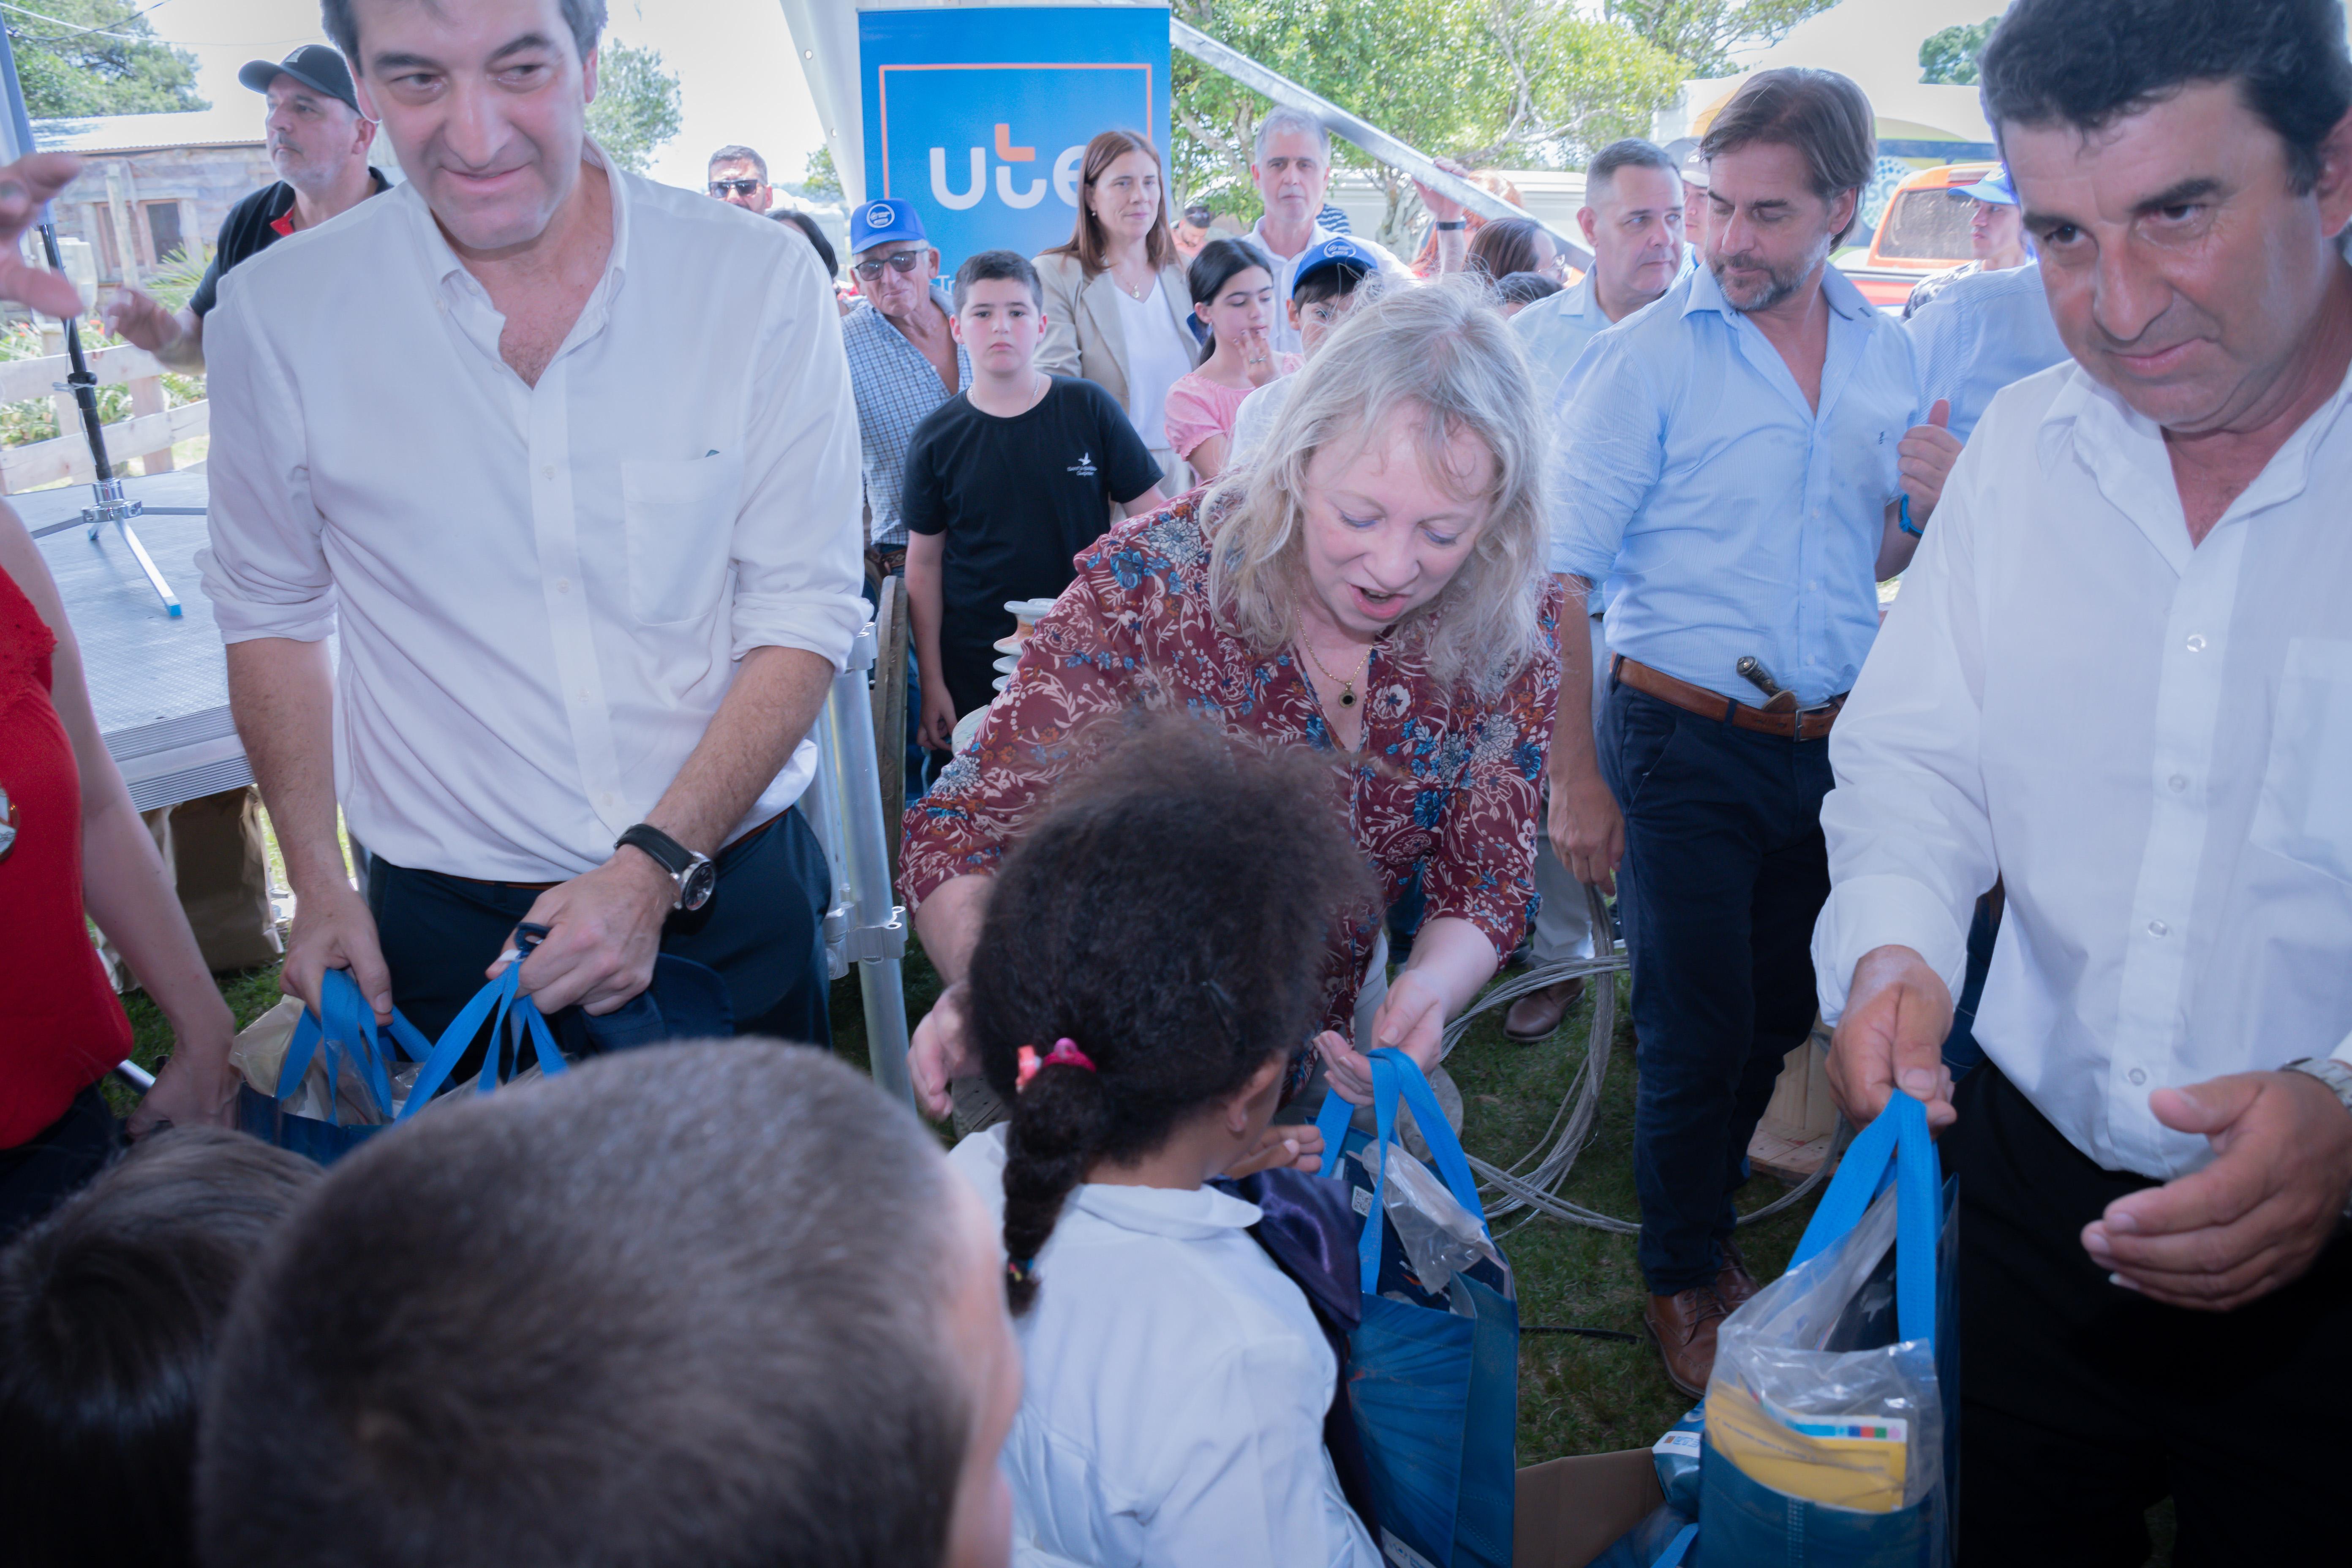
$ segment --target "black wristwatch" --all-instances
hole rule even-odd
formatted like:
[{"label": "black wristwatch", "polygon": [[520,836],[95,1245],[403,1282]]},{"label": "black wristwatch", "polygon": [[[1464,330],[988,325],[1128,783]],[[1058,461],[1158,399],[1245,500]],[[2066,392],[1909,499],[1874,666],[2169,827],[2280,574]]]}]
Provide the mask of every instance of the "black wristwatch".
[{"label": "black wristwatch", "polygon": [[1436,230],[1448,232],[1465,230],[1467,226],[1466,220],[1454,220],[1451,221],[1435,221],[1433,226]]},{"label": "black wristwatch", "polygon": [[712,859],[688,848],[651,824],[640,823],[623,832],[614,847],[634,847],[659,864],[676,881],[678,892],[672,908],[689,911],[698,910],[708,902],[715,887],[716,872]]}]

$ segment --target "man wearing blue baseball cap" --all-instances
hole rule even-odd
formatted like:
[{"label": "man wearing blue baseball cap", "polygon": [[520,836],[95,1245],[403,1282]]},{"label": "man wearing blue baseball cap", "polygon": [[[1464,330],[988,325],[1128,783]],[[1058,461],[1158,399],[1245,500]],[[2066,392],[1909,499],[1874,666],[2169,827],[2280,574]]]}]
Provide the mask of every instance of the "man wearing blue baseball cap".
[{"label": "man wearing blue baseball cap", "polygon": [[342,55],[325,44],[299,47],[282,61],[250,61],[237,73],[240,83],[267,97],[267,148],[280,180],[241,199],[227,216],[215,244],[214,258],[184,309],[176,312],[135,288],[123,287],[105,309],[106,322],[115,332],[177,369],[202,372],[204,320],[215,305],[221,277],[242,261],[298,229],[314,228],[391,186],[385,176],[366,162],[376,124],[360,110],[352,77]]},{"label": "man wearing blue baseball cap", "polygon": [[852,272],[861,302],[843,320],[842,328],[859,416],[865,493],[870,518],[869,565],[877,577],[903,573],[907,537],[900,509],[905,453],[916,427],[938,406],[971,383],[970,360],[951,334],[952,301],[937,279],[940,254],[930,247],[915,205],[901,198],[880,198],[856,206],[850,214]]},{"label": "man wearing blue baseball cap", "polygon": [[1951,283],[1965,277],[2021,268],[2032,258],[2024,234],[2017,195],[2006,167],[1997,164],[1977,183],[1948,188],[1948,198],[1974,202],[1969,222],[1971,261],[1927,276],[1912,291],[1902,312],[1906,320]]}]

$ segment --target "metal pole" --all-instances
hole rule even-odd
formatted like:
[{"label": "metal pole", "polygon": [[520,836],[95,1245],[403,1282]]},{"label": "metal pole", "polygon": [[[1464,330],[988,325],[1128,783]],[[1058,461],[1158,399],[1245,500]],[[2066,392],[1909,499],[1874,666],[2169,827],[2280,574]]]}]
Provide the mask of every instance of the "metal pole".
[{"label": "metal pole", "polygon": [[1589,269],[1593,257],[1580,237],[1555,227],[1501,197],[1439,167],[1431,158],[1383,131],[1186,23],[1171,16],[1171,45],[1279,104],[1313,114],[1322,124],[1381,162],[1400,169],[1488,218],[1528,218],[1545,228],[1574,266]]},{"label": "metal pole", "polygon": [[[98,382],[84,353],[75,317],[64,320],[70,373],[64,386],[72,392],[94,467],[93,505],[84,510],[81,520],[94,542],[102,524],[112,523],[171,617],[183,617],[184,607],[128,521],[142,512],[141,502],[126,499],[121,480],[115,476],[107,452],[95,395]],[[30,122],[6,30],[0,26],[0,83],[6,96],[5,151],[8,163],[20,159],[36,150]],[[64,275],[51,210],[45,205],[38,226],[48,268]]]},{"label": "metal pole", "polygon": [[820,720],[820,767],[830,775],[829,803],[835,814],[836,884],[846,881],[846,919],[841,935],[841,951],[858,966],[871,1075],[883,1089],[912,1104],[913,1093],[907,1063],[908,1037],[901,969],[907,930],[905,912],[894,900],[866,673],[877,662],[877,631],[869,621],[854,644],[845,670],[834,682]]}]

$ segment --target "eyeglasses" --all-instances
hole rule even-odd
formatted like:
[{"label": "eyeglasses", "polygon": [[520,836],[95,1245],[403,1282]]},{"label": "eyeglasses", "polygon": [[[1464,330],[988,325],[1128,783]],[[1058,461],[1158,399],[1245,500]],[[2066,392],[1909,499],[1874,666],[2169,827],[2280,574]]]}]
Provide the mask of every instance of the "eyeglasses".
[{"label": "eyeglasses", "polygon": [[757,179],[747,179],[712,181],[709,186],[709,195],[723,197],[730,194],[748,196],[760,190],[762,182]]},{"label": "eyeglasses", "polygon": [[1193,205],[1186,208],[1183,215],[1185,222],[1195,228],[1207,228],[1214,219],[1211,209],[1204,205]]},{"label": "eyeglasses", "polygon": [[869,280],[878,278],[886,265],[901,275],[910,274],[920,264],[923,252],[918,248],[857,261],[852,269],[859,278]]}]

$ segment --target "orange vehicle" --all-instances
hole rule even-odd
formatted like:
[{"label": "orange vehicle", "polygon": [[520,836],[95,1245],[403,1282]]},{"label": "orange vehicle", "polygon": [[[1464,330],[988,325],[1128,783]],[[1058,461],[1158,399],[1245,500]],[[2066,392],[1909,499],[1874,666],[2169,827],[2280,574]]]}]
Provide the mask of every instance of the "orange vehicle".
[{"label": "orange vehicle", "polygon": [[1864,258],[1843,269],[1868,300],[1883,309],[1900,310],[1915,286],[1927,276],[1971,260],[1970,223],[1976,203],[1957,194],[1999,170],[2000,164],[1981,162],[1945,165],[1923,170],[1905,180],[1890,199]]}]

